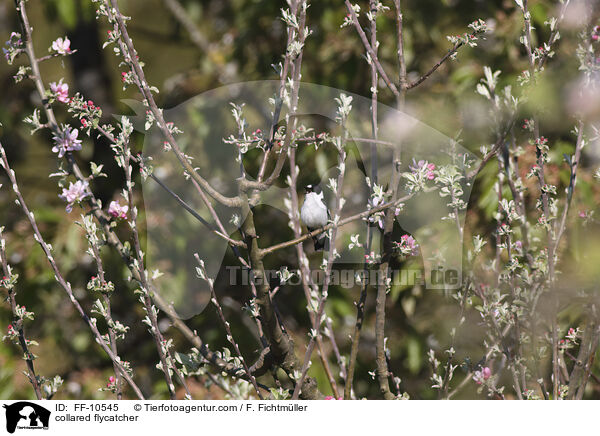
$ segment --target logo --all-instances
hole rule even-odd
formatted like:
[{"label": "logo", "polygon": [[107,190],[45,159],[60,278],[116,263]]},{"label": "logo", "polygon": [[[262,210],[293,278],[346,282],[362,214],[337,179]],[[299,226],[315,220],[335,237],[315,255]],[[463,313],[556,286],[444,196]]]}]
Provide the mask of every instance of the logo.
[{"label": "logo", "polygon": [[48,429],[51,412],[42,406],[30,402],[22,401],[8,405],[4,405],[6,417],[6,428],[9,433],[14,433],[16,429]]}]

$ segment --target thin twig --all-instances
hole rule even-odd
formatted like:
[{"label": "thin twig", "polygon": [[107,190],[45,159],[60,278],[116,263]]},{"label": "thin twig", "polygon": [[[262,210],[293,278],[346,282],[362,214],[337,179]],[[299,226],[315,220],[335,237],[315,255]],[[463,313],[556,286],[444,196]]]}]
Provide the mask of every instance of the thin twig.
[{"label": "thin twig", "polygon": [[[115,323],[112,317],[111,301],[107,293],[102,292],[102,297],[106,310],[106,320],[108,328],[109,340],[111,349],[115,355],[118,355],[117,341],[117,336],[114,329]],[[105,274],[96,237],[95,228],[92,231],[86,227],[87,234],[92,256],[96,262],[98,274],[98,278],[103,285],[107,283],[106,281]],[[116,395],[118,400],[122,400],[121,374],[117,366],[113,364],[114,368],[115,376]]]},{"label": "thin twig", "polygon": [[[14,289],[14,284],[6,286],[8,299],[13,316],[13,328],[15,328],[18,334],[19,344],[23,352],[24,358],[26,362],[28,370],[26,374],[33,388],[35,394],[38,400],[42,400],[43,398],[38,378],[36,374],[33,361],[35,357],[29,350],[28,341],[26,337],[22,318],[18,316],[17,312],[16,293]],[[2,237],[2,232],[3,228],[0,227],[0,261],[4,276],[4,280],[8,280],[12,277],[12,272],[7,260],[5,249],[5,241]]]}]

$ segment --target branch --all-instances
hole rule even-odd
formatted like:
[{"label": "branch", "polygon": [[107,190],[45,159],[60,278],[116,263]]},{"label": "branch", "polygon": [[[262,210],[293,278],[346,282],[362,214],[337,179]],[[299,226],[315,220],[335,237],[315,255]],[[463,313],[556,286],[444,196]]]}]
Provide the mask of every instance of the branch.
[{"label": "branch", "polygon": [[[148,287],[152,298],[160,310],[167,315],[174,327],[180,331],[183,335],[200,353],[209,363],[219,371],[237,378],[245,378],[239,374],[240,369],[220,358],[211,351],[196,332],[191,330],[181,319],[173,307],[164,300],[151,282]],[[45,98],[46,93],[33,47],[30,27],[23,0],[18,0],[19,19],[20,19],[26,46],[26,53],[30,61],[32,72],[31,78],[43,103],[43,108],[48,120],[48,127],[54,132],[59,132],[58,125],[52,108]],[[135,281],[141,284],[141,277],[139,271],[133,266],[133,260],[110,224],[110,217],[100,207],[92,192],[86,199],[90,207],[90,211],[100,225],[107,239],[107,243],[118,252],[124,262],[130,270]],[[67,153],[65,157],[73,174],[77,180],[87,180],[71,154]]]},{"label": "branch", "polygon": [[338,223],[330,223],[325,226],[307,233],[297,238],[260,250],[261,258],[276,251],[281,249],[286,248],[305,241],[331,229],[343,226],[351,222],[367,217],[376,213],[394,206],[413,197],[415,194],[409,194],[399,199],[383,204],[379,206],[345,218],[338,221]]},{"label": "branch", "polygon": [[515,122],[514,119],[509,122],[507,127],[505,131],[500,135],[490,151],[483,157],[480,163],[477,168],[467,174],[467,179],[472,179],[478,175],[484,167],[498,152],[503,145],[509,132],[510,132]]},{"label": "branch", "polygon": [[[395,10],[396,8],[397,32],[397,52],[400,69],[400,85],[401,89],[407,89],[407,73],[406,62],[404,52],[403,22],[403,16],[401,8],[401,0],[394,0]],[[375,32],[376,27],[374,22],[372,26]],[[373,12],[373,6],[372,8],[372,14]]]},{"label": "branch", "polygon": [[[250,259],[250,264],[258,284],[256,301],[260,309],[261,321],[265,329],[265,335],[269,343],[269,349],[273,356],[273,362],[278,364],[289,374],[293,374],[299,364],[294,352],[293,343],[287,333],[282,328],[278,319],[270,294],[271,289],[265,273],[265,269],[258,244],[253,212],[247,200],[243,203],[242,214],[246,217],[242,225],[242,229],[246,238]],[[317,399],[318,392],[314,386],[315,382],[310,379],[301,385],[301,392],[306,399]]]},{"label": "branch", "polygon": [[[445,399],[449,400],[461,391],[472,379],[474,373],[471,369],[465,377],[458,386],[451,391],[446,397]],[[488,350],[485,356],[485,361],[488,361],[494,352],[496,347],[501,344],[502,340],[508,333],[512,327],[512,324],[507,324],[503,331],[501,332],[501,336]]]},{"label": "branch", "polygon": [[[299,202],[297,190],[297,179],[298,175],[295,157],[296,152],[296,148],[293,147],[289,149],[289,165],[290,177],[289,192],[291,203],[290,211],[289,212],[295,237],[301,237],[301,226],[299,214]],[[302,244],[297,244],[296,249],[302,282],[302,285],[307,303],[307,308],[310,308],[311,294],[311,290],[316,293],[318,289],[311,277],[310,271],[309,262]],[[322,338],[318,336],[317,341],[318,352],[325,372],[329,381],[335,399],[339,397],[338,388],[332,373],[324,351]],[[332,334],[329,336],[333,350],[338,350],[332,329],[331,329]],[[308,312],[313,328],[315,324],[315,313],[309,309]],[[344,373],[344,365],[343,360],[336,355],[341,372]],[[328,325],[329,327],[329,318],[327,318]]]},{"label": "branch", "polygon": [[[100,254],[100,249],[98,245],[98,239],[96,233],[96,227],[91,228],[85,225],[84,226],[86,232],[89,245],[91,250],[91,254],[97,266],[98,276],[100,283],[104,284],[107,283],[106,281],[104,269]],[[118,356],[117,337],[114,327],[115,323],[112,316],[112,311],[110,297],[106,292],[102,292],[102,298],[104,302],[106,310],[105,319],[106,317],[110,348],[114,354]],[[117,399],[122,400],[121,374],[116,365],[112,365],[114,366],[116,393]]]},{"label": "branch", "polygon": [[188,13],[178,0],[163,0],[163,2],[175,18],[185,29],[188,33],[192,42],[201,50],[207,53],[210,53],[210,43],[200,31],[193,21]]},{"label": "branch", "polygon": [[[133,197],[132,168],[130,160],[131,152],[128,138],[124,140],[123,151],[124,155],[123,162],[123,169],[125,173],[127,200],[131,218],[129,221],[129,225],[132,231],[134,244],[135,264],[140,274],[142,297],[140,298],[144,306],[147,318],[150,322],[149,329],[150,333],[154,340],[161,364],[161,369],[164,375],[171,399],[176,399],[175,387],[171,375],[171,367],[175,373],[178,373],[176,366],[167,360],[168,348],[160,330],[158,324],[157,314],[150,298],[147,273],[144,266],[144,254],[141,248],[140,240],[137,228],[137,207],[135,206]],[[185,384],[182,374],[177,374],[184,386]]]},{"label": "branch", "polygon": [[[325,305],[328,295],[333,264],[337,254],[336,248],[337,226],[330,231],[330,245],[329,254],[325,271],[325,277],[316,312],[314,319],[309,342],[305,353],[304,360],[301,371],[301,375],[292,395],[292,400],[297,400],[300,392],[300,388],[309,368],[312,354],[315,345],[315,341],[320,338],[321,332],[321,327],[324,313]],[[344,176],[345,176],[345,166],[346,154],[345,147],[348,136],[348,132],[342,120],[342,127],[344,131],[343,136],[338,152],[338,168],[339,172],[336,185],[337,186],[333,211],[334,211],[334,219],[340,216],[343,205],[342,200]]]},{"label": "branch", "polygon": [[[159,178],[152,173],[148,176],[155,182],[176,201],[181,206],[197,220],[210,230],[211,232],[225,240],[233,246],[246,248],[245,243],[242,241],[233,239],[229,237],[223,228],[218,229],[207,221],[177,194],[173,191]],[[100,126],[95,129],[113,144],[116,144],[116,139],[112,134]],[[142,167],[144,164],[142,159],[131,154],[130,159],[132,160]],[[200,186],[196,184],[197,188],[201,190]],[[196,181],[192,179],[193,184]]]},{"label": "branch", "polygon": [[[464,44],[461,40],[453,46],[433,67],[418,79],[406,85],[404,89],[409,90],[416,87],[422,83],[430,77],[442,64],[453,56]],[[472,32],[470,35],[474,36],[480,32]]]},{"label": "branch", "polygon": [[[352,397],[354,372],[359,349],[361,331],[364,320],[364,313],[367,294],[368,283],[366,280],[362,285],[358,302],[356,303],[357,313],[351,343],[351,348],[348,369],[344,391],[344,399],[349,401]],[[378,91],[378,79],[377,68],[374,63],[371,63],[371,118],[372,142],[370,146],[371,170],[371,180],[373,184],[377,184],[378,174],[378,160],[376,143],[378,136],[378,113],[377,109],[378,103],[377,95]],[[406,69],[403,52],[402,27],[402,16],[400,10],[400,0],[395,0],[398,20],[398,57],[400,65],[400,80],[401,88],[405,85]],[[371,45],[376,51],[378,46],[376,18],[377,10],[377,2],[374,0],[370,0],[370,7],[372,16],[371,25]],[[363,269],[366,275],[368,268],[368,264],[366,258],[371,251],[372,239],[372,228],[367,220],[366,228],[365,259],[363,263]]]},{"label": "branch", "polygon": [[380,62],[376,53],[369,42],[359,22],[355,12],[349,0],[345,0],[346,7],[352,19],[355,28],[365,48],[371,59],[370,59],[375,65],[379,73],[387,86],[397,99],[400,97],[400,93],[395,85],[390,80]]},{"label": "branch", "polygon": [[129,35],[122,15],[119,10],[117,0],[105,0],[106,8],[108,14],[109,20],[116,22],[119,32],[119,45],[124,58],[134,74],[136,79],[135,81],[138,88],[142,94],[164,138],[189,176],[202,186],[210,196],[223,205],[230,207],[240,207],[240,197],[227,197],[223,195],[211,186],[209,182],[199,175],[187,157],[181,150],[170,131],[164,119],[162,112],[158,107],[149,86],[142,68],[137,57],[133,43]]},{"label": "branch", "polygon": [[19,205],[25,214],[34,232],[36,241],[39,243],[54,273],[56,280],[66,293],[74,306],[94,335],[96,340],[117,367],[136,394],[140,400],[145,398],[136,384],[123,366],[119,357],[114,354],[101,335],[96,326],[95,318],[93,321],[89,318],[72,292],[71,284],[65,280],[57,266],[53,256],[49,245],[44,240],[40,232],[33,214],[27,206],[18,187],[14,171],[10,168],[4,148],[0,142],[0,153],[1,165],[5,170],[11,182],[13,190],[17,197]]},{"label": "branch", "polygon": [[226,319],[213,286],[214,280],[208,276],[204,267],[204,263],[196,252],[194,256],[200,266],[198,270],[202,272],[202,278],[208,283],[211,293],[211,301],[214,305],[216,307],[218,316],[224,327],[227,335],[227,339],[232,345],[242,363],[245,373],[255,389],[255,390],[260,400],[264,399],[260,391],[255,378],[250,371],[245,359],[242,354],[237,343],[233,337],[229,322]]},{"label": "branch", "polygon": [[[38,400],[42,400],[43,398],[37,375],[36,375],[33,361],[35,357],[29,350],[28,341],[25,335],[25,331],[23,325],[23,319],[17,315],[16,293],[14,290],[14,284],[12,285],[5,285],[8,295],[8,299],[13,316],[14,328],[16,328],[18,335],[19,344],[24,354],[24,357],[27,365],[28,371],[26,374],[34,390],[34,392]],[[5,241],[2,236],[3,227],[0,227],[0,260],[5,280],[10,278],[12,275],[11,269],[8,263],[5,248]]]},{"label": "branch", "polygon": [[573,161],[571,163],[570,183],[567,189],[567,196],[558,229],[555,243],[558,245],[566,228],[566,221],[577,180],[577,172],[581,156],[581,152],[585,143],[583,136],[584,125],[583,121],[580,120],[577,126],[578,134]]}]

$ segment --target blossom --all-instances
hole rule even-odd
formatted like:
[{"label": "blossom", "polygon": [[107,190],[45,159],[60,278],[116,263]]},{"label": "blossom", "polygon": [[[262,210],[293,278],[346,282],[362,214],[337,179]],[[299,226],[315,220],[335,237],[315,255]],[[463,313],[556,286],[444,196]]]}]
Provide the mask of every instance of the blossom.
[{"label": "blossom", "polygon": [[522,241],[518,240],[514,242],[514,248],[518,254],[522,254],[523,249],[523,245]]},{"label": "blossom", "polygon": [[[370,209],[375,208],[383,204],[384,202],[383,192],[376,192],[373,196],[368,202],[368,208]],[[379,211],[381,212],[374,213],[368,218],[368,222],[377,223],[382,230],[384,227],[384,211]]]},{"label": "blossom", "polygon": [[327,396],[326,395],[325,400],[343,400],[343,397],[340,397],[336,399],[334,396]]},{"label": "blossom", "polygon": [[436,165],[427,161],[422,160],[415,162],[413,158],[413,165],[409,167],[413,173],[422,173],[426,179],[430,180],[434,180],[435,176],[434,172],[436,168]]},{"label": "blossom", "polygon": [[71,212],[74,204],[81,201],[90,194],[87,191],[89,185],[87,181],[78,180],[76,183],[70,182],[69,188],[63,188],[63,193],[58,197],[60,198],[68,203],[66,207],[67,214]]},{"label": "blossom", "polygon": [[110,215],[115,218],[126,218],[126,215],[128,210],[128,206],[126,205],[121,206],[117,201],[112,201],[109,206],[108,211],[109,215]]},{"label": "blossom", "polygon": [[50,88],[52,92],[56,95],[57,100],[63,103],[68,103],[69,101],[68,93],[69,89],[68,84],[64,83],[62,78],[58,83],[54,82],[50,83]]},{"label": "blossom", "polygon": [[394,244],[401,253],[405,255],[416,256],[418,253],[418,245],[416,241],[412,236],[406,234],[401,236],[400,242],[394,242]]},{"label": "blossom", "polygon": [[371,253],[365,255],[365,262],[370,265],[375,263],[379,261],[381,257],[379,254],[375,254],[375,252],[373,251],[369,252]]},{"label": "blossom", "polygon": [[114,376],[110,376],[108,380],[108,383],[106,384],[107,388],[111,388],[114,387],[115,383],[115,378]]},{"label": "blossom", "polygon": [[427,171],[426,175],[428,179],[429,180],[433,180],[435,177],[434,171],[436,167],[435,164],[431,163],[427,164]]},{"label": "blossom", "polygon": [[484,367],[480,370],[478,370],[474,372],[473,379],[477,384],[481,384],[485,381],[489,379],[491,376],[491,369],[488,367]]},{"label": "blossom", "polygon": [[355,247],[360,247],[364,246],[360,243],[358,234],[353,234],[355,235],[351,235],[350,240],[351,238],[351,242],[348,246],[348,249],[351,250]]},{"label": "blossom", "polygon": [[53,42],[51,48],[57,52],[58,53],[64,55],[70,53],[71,53],[70,42],[70,41],[66,36],[63,40],[63,38],[58,38],[54,41]]},{"label": "blossom", "polygon": [[9,48],[3,48],[4,57],[8,62],[11,66],[16,56],[20,53],[23,44],[20,33],[12,32],[9,39],[5,43]]},{"label": "blossom", "polygon": [[59,134],[55,134],[53,138],[56,144],[52,149],[53,152],[58,152],[58,156],[59,158],[63,157],[66,152],[71,151],[81,150],[81,143],[82,141],[77,138],[78,134],[78,129],[73,129],[69,126],[63,126],[62,130]]}]

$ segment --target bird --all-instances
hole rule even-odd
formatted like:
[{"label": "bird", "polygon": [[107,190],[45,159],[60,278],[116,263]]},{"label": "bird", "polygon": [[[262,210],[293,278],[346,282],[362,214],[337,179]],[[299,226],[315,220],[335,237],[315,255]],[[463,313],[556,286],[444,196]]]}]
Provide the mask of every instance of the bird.
[{"label": "bird", "polygon": [[[305,188],[306,195],[300,211],[300,218],[307,227],[310,232],[324,226],[328,223],[330,215],[324,200],[323,192],[320,186],[308,184]],[[315,251],[324,250],[329,251],[329,238],[326,231],[318,235],[312,237]]]}]

